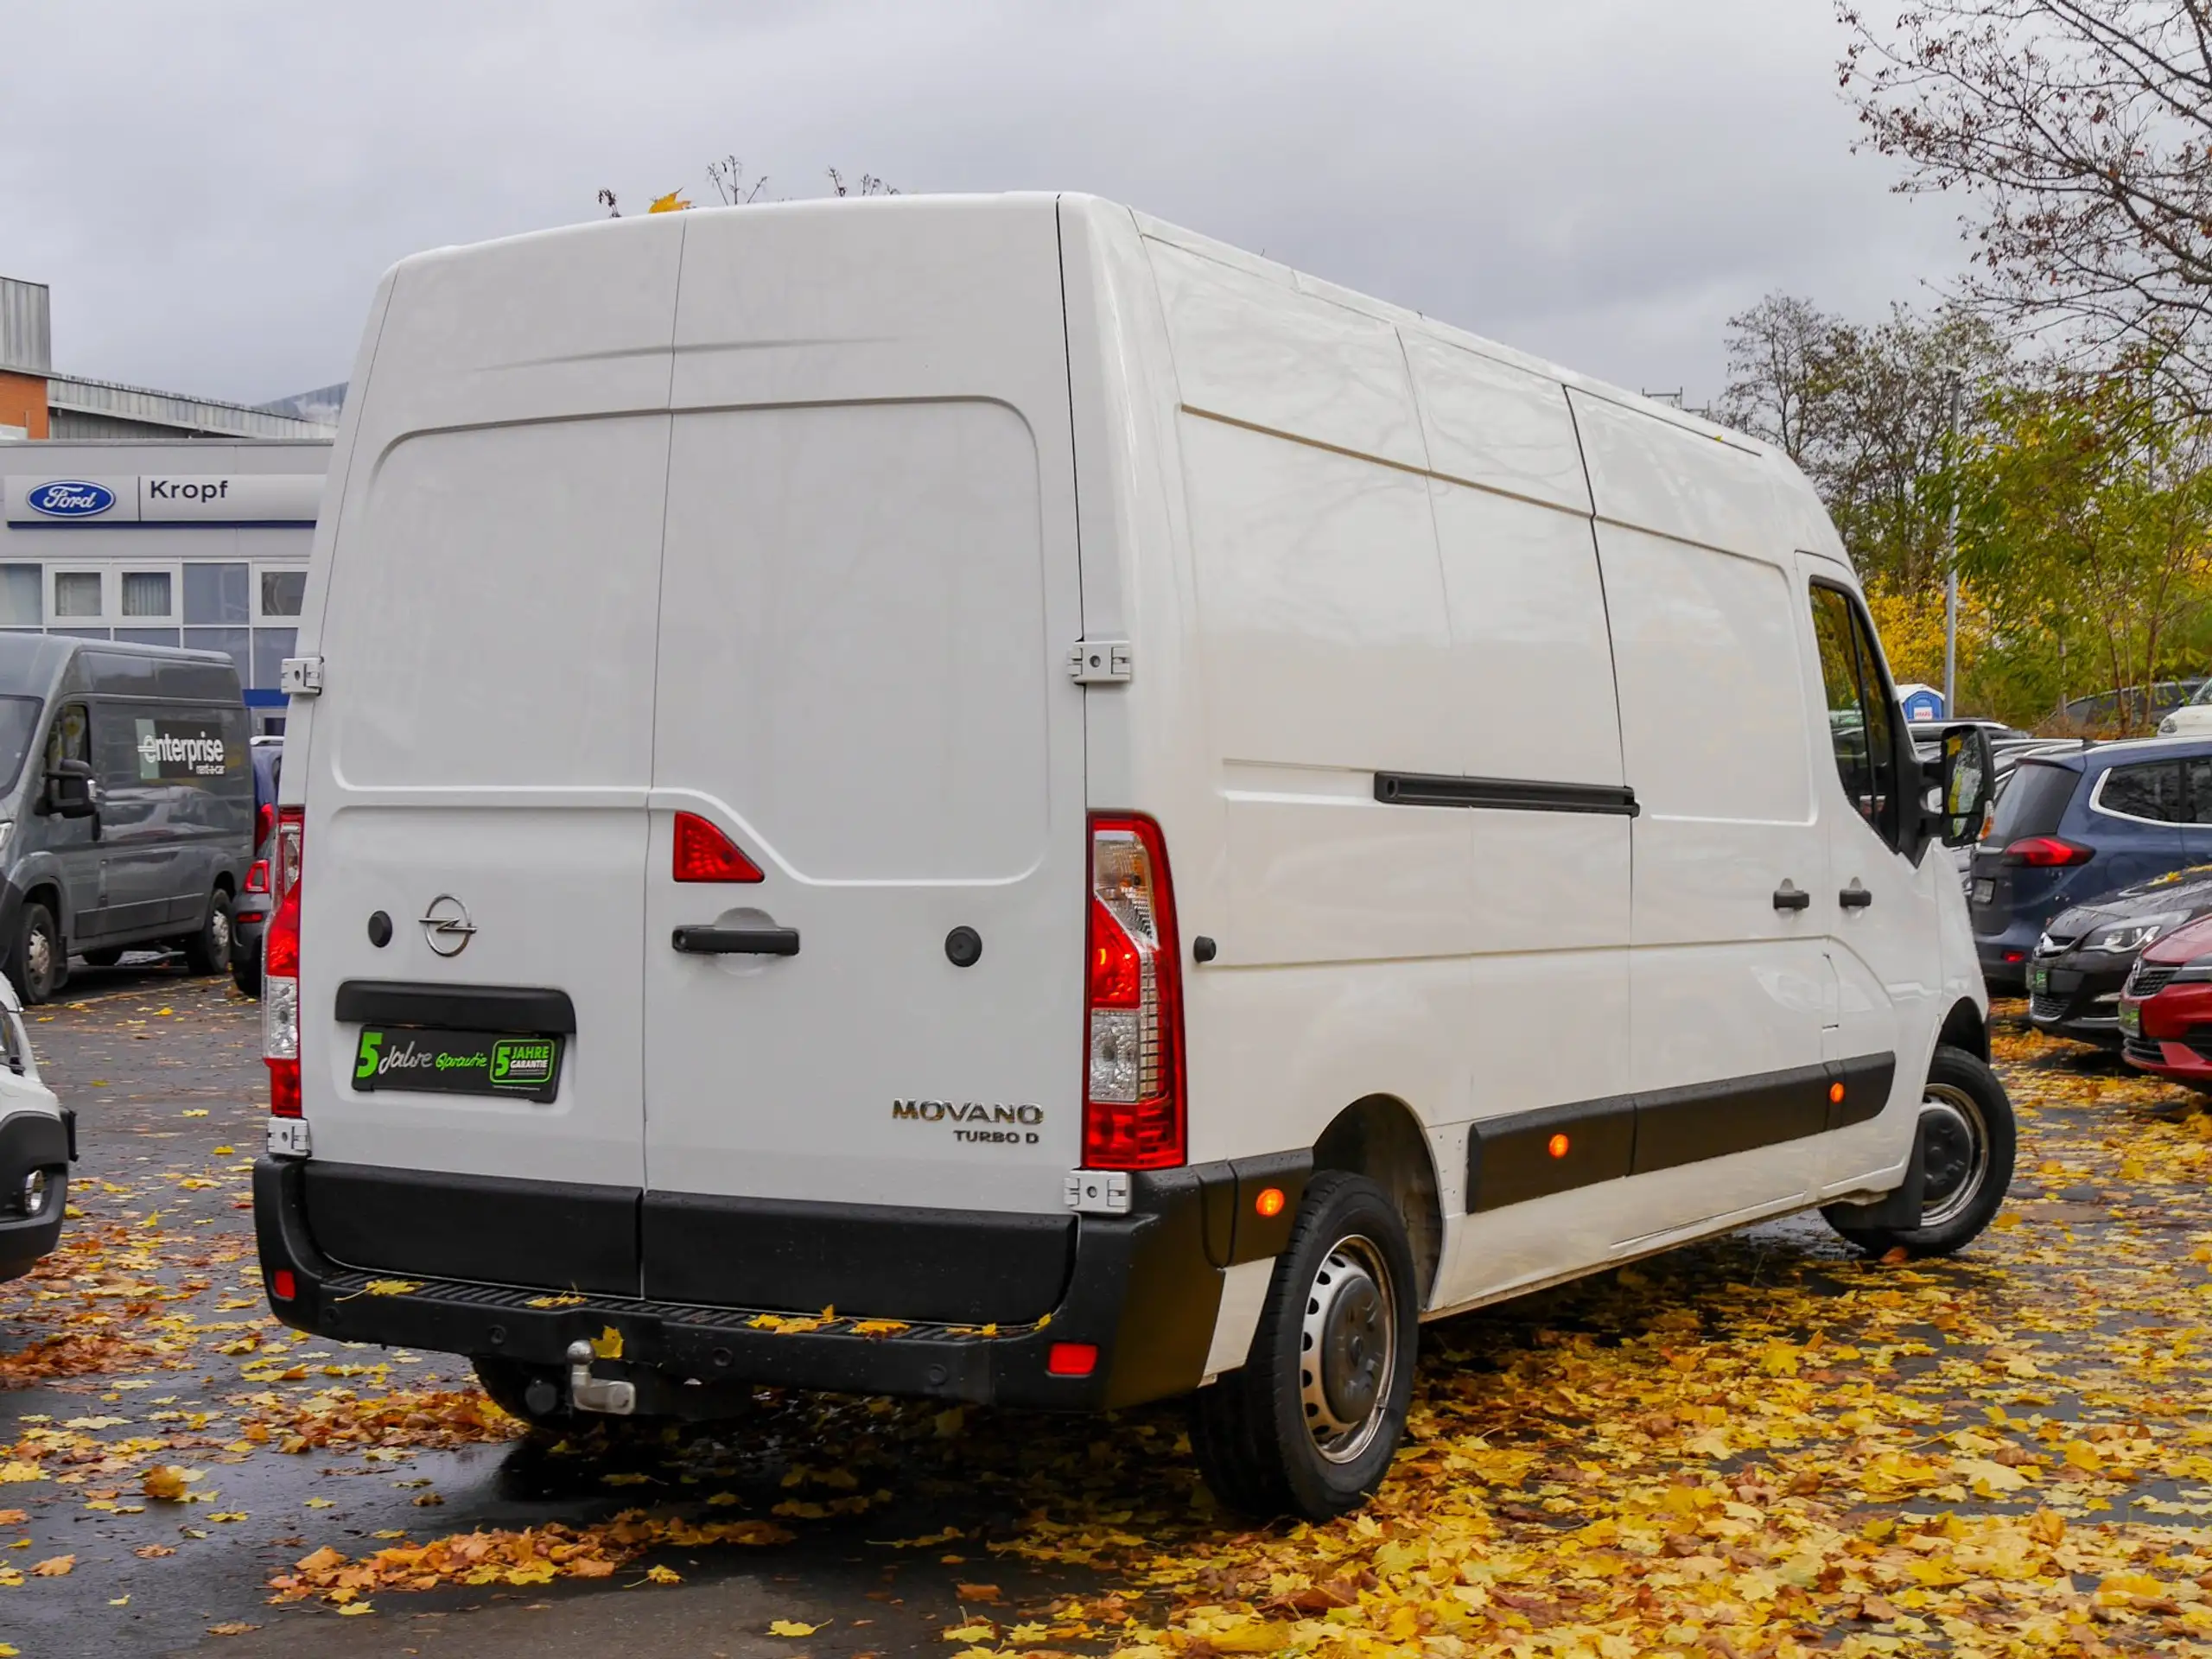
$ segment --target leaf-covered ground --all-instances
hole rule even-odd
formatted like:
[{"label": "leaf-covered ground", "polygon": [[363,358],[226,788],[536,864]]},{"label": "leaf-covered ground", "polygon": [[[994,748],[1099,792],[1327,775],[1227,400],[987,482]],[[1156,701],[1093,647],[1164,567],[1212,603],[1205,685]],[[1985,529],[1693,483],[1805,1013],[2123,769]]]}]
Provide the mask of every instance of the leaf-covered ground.
[{"label": "leaf-covered ground", "polygon": [[[63,1249],[37,1276],[0,1289],[0,1634],[36,1654],[10,1609],[100,1570],[110,1605],[200,1571],[225,1535],[253,1535],[260,1585],[250,1612],[200,1625],[254,1645],[303,1618],[343,1618],[348,1632],[467,1593],[668,1595],[714,1573],[791,1573],[817,1541],[949,1578],[960,1612],[924,1632],[937,1653],[1423,1655],[2073,1654],[2212,1651],[2212,1120],[2187,1092],[2129,1076],[2101,1055],[2024,1033],[2012,1009],[1998,1056],[2022,1119],[2020,1175],[1996,1230],[1954,1262],[1863,1262],[1808,1219],[1681,1251],[1544,1296],[1427,1327],[1410,1442],[1370,1510],[1331,1526],[1250,1528],[1217,1512],[1196,1483],[1173,1406],[1096,1421],[766,1394],[746,1423],[645,1442],[528,1445],[448,1357],[359,1350],[283,1331],[263,1315],[244,1203],[250,1154],[232,1090],[200,1121],[192,1078],[143,1065],[130,1154],[84,1189]],[[58,1083],[74,1103],[187,1020],[243,1052],[250,1009],[181,994],[78,1009]],[[763,1620],[758,1636],[819,1653],[868,1650],[888,1591],[809,1619]]]}]

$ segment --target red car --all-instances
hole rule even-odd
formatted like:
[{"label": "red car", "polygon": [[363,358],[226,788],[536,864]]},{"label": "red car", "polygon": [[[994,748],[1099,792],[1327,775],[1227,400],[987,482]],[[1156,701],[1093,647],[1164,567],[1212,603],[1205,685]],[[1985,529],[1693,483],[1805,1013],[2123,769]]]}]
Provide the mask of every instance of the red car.
[{"label": "red car", "polygon": [[2120,1023],[2126,1059],[2135,1067],[2212,1091],[2212,917],[2208,915],[2152,942],[2141,954],[2125,984],[2120,1004]]}]

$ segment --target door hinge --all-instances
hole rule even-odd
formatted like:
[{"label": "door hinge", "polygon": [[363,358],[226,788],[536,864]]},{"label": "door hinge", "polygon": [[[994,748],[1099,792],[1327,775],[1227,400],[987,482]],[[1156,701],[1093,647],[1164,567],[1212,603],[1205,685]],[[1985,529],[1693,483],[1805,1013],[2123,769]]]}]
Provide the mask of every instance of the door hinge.
[{"label": "door hinge", "polygon": [[323,688],[323,658],[317,656],[283,658],[280,668],[280,689],[287,696],[311,697],[320,695]]},{"label": "door hinge", "polygon": [[1128,683],[1133,677],[1133,652],[1129,641],[1115,639],[1111,640],[1084,640],[1071,648],[1067,661],[1071,678],[1079,684]]}]

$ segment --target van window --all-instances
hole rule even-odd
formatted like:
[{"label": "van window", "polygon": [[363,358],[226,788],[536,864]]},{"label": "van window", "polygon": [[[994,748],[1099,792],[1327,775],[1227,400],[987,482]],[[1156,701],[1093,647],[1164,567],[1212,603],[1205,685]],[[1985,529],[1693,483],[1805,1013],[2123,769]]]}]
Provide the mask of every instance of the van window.
[{"label": "van window", "polygon": [[2046,762],[2023,760],[1999,794],[1986,840],[2000,847],[2019,839],[2056,834],[2082,774],[2073,768]]},{"label": "van window", "polygon": [[2108,771],[2095,798],[2095,804],[2105,812],[2160,823],[2172,823],[2183,821],[2182,766],[2177,760],[2117,766]]},{"label": "van window", "polygon": [[90,721],[86,705],[74,702],[66,706],[56,716],[48,735],[45,754],[46,767],[50,771],[64,760],[73,760],[91,763]]},{"label": "van window", "polygon": [[1897,845],[1898,792],[1894,715],[1878,650],[1864,617],[1848,594],[1839,589],[1815,583],[1810,594],[1826,699],[1830,737],[1845,791],[1866,823],[1893,848]]},{"label": "van window", "polygon": [[0,696],[0,791],[13,786],[26,755],[34,741],[42,701],[34,696]]}]

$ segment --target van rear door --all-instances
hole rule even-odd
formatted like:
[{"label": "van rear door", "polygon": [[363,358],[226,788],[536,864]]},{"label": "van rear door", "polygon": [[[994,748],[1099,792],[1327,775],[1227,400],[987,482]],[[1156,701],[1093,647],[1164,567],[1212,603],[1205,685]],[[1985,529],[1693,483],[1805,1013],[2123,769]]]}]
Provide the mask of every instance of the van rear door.
[{"label": "van rear door", "polygon": [[[636,1211],[642,1183],[642,891],[652,745],[652,665],[670,425],[665,400],[681,229],[624,222],[425,257],[399,269],[361,407],[318,617],[325,686],[285,783],[307,800],[302,924],[302,1099],[315,1150],[305,1177],[308,1221],[322,1249],[350,1266],[636,1294]],[[491,1039],[557,1039],[558,1070],[548,1088],[490,1087]]]},{"label": "van rear door", "polygon": [[899,204],[810,206],[691,216],[680,307],[657,680],[652,826],[645,871],[645,1292],[653,1298],[903,1318],[1022,1320],[1056,1306],[1072,1233],[1062,1181],[1078,1161],[1085,869],[1081,692],[1065,663],[1081,632],[1067,383],[1054,207],[1038,199],[910,213]]}]

